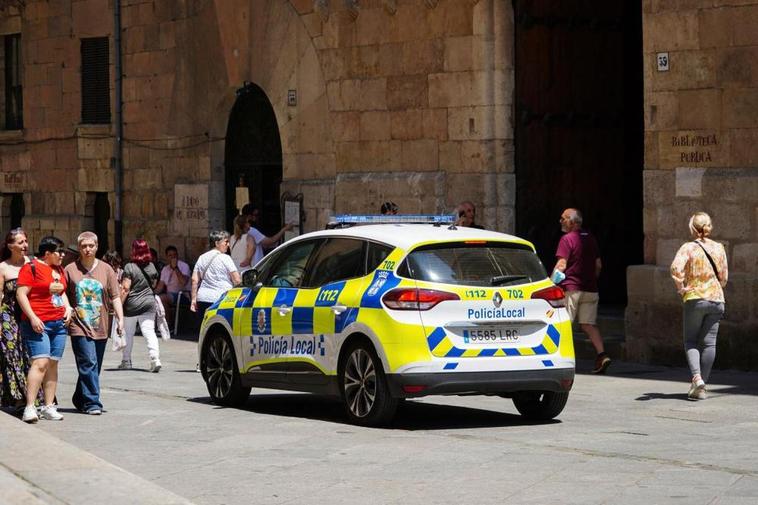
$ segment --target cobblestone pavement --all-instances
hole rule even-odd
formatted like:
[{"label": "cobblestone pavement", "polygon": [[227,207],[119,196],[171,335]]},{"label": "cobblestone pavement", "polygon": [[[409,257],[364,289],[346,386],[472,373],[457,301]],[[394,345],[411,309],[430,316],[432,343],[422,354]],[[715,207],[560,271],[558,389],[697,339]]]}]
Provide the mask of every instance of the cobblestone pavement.
[{"label": "cobblestone pavement", "polygon": [[[565,411],[555,423],[525,424],[509,400],[492,397],[435,397],[405,402],[392,429],[367,429],[345,424],[339,403],[324,397],[256,389],[243,409],[226,409],[211,405],[199,374],[194,372],[196,357],[194,342],[174,340],[162,344],[163,368],[159,374],[149,374],[143,341],[137,339],[133,360],[137,370],[116,371],[119,356],[108,351],[102,378],[104,403],[108,412],[99,417],[76,414],[69,406],[76,373],[70,348],[64,356],[59,396],[66,419],[62,423],[41,422],[34,427],[140,478],[198,504],[235,503],[282,504],[286,503],[373,504],[487,503],[634,504],[758,504],[758,420],[758,374],[715,370],[708,401],[687,402],[687,373],[682,369],[614,363],[608,376],[589,376],[590,362],[580,362],[575,386]],[[100,481],[104,499],[117,482]],[[56,488],[43,490],[55,497]],[[0,483],[9,478],[0,471]]]}]

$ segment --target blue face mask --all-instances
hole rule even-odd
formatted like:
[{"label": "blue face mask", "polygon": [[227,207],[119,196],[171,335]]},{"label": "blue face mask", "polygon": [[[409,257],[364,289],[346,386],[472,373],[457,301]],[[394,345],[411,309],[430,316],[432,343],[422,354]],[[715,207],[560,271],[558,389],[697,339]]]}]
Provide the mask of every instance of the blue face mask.
[{"label": "blue face mask", "polygon": [[557,285],[558,284],[563,281],[566,277],[566,275],[558,269],[554,270],[550,278],[553,283]]}]

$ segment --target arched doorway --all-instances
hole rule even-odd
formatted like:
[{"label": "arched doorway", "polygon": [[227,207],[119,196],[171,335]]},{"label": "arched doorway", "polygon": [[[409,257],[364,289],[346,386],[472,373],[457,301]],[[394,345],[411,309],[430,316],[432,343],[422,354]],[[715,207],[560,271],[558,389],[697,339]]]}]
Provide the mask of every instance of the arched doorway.
[{"label": "arched doorway", "polygon": [[[282,151],[277,120],[272,106],[264,91],[258,86],[247,81],[244,86],[237,91],[237,97],[230,113],[226,134],[225,152],[226,215],[227,229],[232,230],[233,220],[244,203],[250,202],[261,209],[260,229],[266,235],[274,234],[281,227],[280,188],[282,177]],[[236,196],[240,187],[248,188],[239,193],[246,194],[247,201],[237,201]]]}]

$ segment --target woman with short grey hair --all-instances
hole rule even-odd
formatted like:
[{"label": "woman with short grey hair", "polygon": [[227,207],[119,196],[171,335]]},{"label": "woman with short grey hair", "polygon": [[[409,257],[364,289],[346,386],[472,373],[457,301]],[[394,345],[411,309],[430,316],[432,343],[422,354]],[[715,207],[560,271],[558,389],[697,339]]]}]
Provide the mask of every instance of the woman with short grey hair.
[{"label": "woman with short grey hair", "polygon": [[200,256],[197,261],[192,275],[191,310],[201,315],[228,290],[240,283],[240,275],[231,257],[227,253],[229,246],[229,233],[223,230],[215,230],[209,233],[209,242],[210,250]]},{"label": "woman with short grey hair", "polygon": [[708,238],[713,228],[710,216],[704,212],[697,212],[689,219],[689,227],[693,240],[682,245],[676,255],[671,267],[671,274],[678,292],[682,297],[684,303],[683,316],[683,328],[686,356],[692,375],[688,396],[689,400],[702,400],[707,398],[706,386],[716,354],[716,341],[720,322],[724,313],[724,291],[728,278],[728,269],[726,253],[723,245]]}]

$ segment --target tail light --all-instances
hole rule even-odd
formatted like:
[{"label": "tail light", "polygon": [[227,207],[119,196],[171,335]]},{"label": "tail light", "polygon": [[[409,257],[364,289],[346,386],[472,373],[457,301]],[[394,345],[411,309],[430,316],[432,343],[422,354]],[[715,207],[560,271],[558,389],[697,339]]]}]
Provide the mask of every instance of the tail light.
[{"label": "tail light", "polygon": [[432,308],[442,301],[453,300],[461,300],[457,294],[448,292],[428,289],[406,288],[398,288],[387,292],[382,298],[385,305],[391,309],[400,310],[428,310]]},{"label": "tail light", "polygon": [[545,299],[552,307],[565,307],[565,293],[559,286],[552,286],[536,291],[531,296],[532,299]]}]

